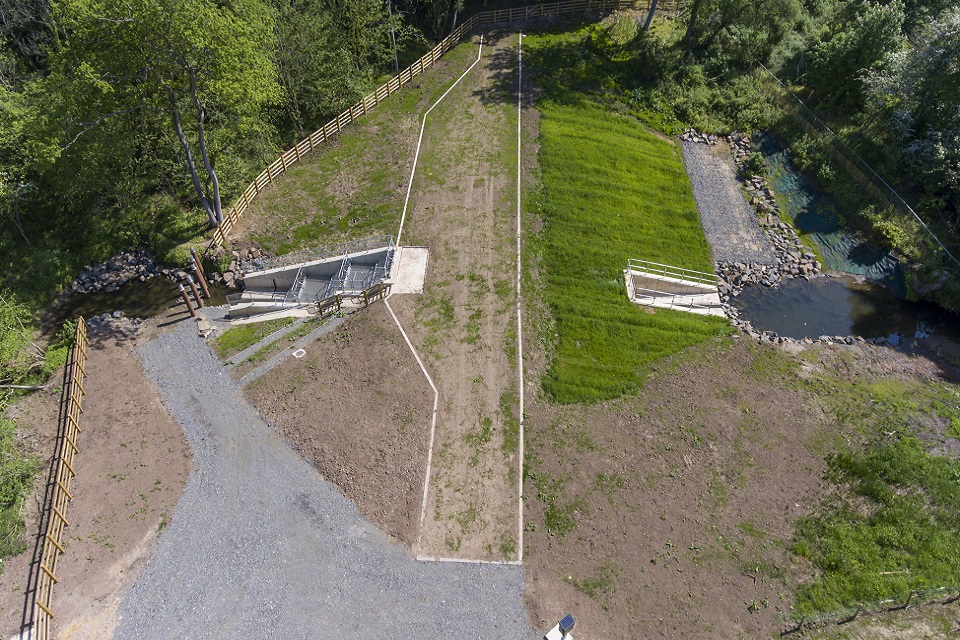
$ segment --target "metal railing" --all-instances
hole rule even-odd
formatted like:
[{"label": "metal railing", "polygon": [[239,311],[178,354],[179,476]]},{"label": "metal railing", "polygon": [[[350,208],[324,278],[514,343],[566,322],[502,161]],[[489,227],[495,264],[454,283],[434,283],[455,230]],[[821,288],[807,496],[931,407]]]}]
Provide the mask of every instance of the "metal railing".
[{"label": "metal railing", "polygon": [[257,258],[249,261],[250,268],[244,268],[244,276],[256,271],[261,271],[285,267],[355,253],[383,248],[394,248],[394,241],[392,236],[376,236],[348,242],[316,248],[309,248],[274,257]]},{"label": "metal railing", "polygon": [[87,338],[85,321],[81,316],[77,321],[73,345],[68,362],[65,368],[59,421],[57,446],[51,465],[50,483],[47,494],[49,501],[45,500],[45,509],[41,516],[42,525],[40,532],[42,548],[39,558],[37,578],[33,601],[34,606],[32,640],[46,640],[51,637],[51,622],[54,617],[52,603],[53,585],[59,581],[56,574],[59,556],[64,552],[64,528],[70,524],[65,517],[67,504],[72,498],[70,487],[72,478],[76,475],[74,457],[78,451],[77,438],[80,432],[79,419],[83,412],[82,405],[84,390]]},{"label": "metal railing", "polygon": [[628,269],[641,274],[656,275],[714,287],[718,285],[719,279],[716,274],[681,268],[669,265],[636,259],[628,259]]}]

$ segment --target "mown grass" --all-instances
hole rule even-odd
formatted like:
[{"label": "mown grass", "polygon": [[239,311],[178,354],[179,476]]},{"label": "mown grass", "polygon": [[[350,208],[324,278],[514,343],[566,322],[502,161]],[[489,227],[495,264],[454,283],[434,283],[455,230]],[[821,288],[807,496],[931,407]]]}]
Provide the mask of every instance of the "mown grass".
[{"label": "mown grass", "polygon": [[275,332],[293,323],[295,318],[280,318],[263,322],[245,324],[229,329],[221,334],[215,339],[216,351],[220,358],[225,360],[249,347]]},{"label": "mown grass", "polygon": [[569,46],[563,36],[544,35],[525,38],[525,49],[538,69],[546,67],[547,82],[537,106],[540,113],[540,163],[542,174],[542,194],[539,211],[545,227],[533,243],[542,269],[543,295],[555,322],[551,362],[542,384],[548,396],[557,403],[598,402],[637,390],[649,363],[730,329],[727,320],[638,307],[627,299],[622,271],[631,257],[712,272],[710,254],[677,145],[649,132],[634,118],[614,113],[581,89],[565,85],[553,66],[566,56],[551,54],[556,45]]},{"label": "mown grass", "polygon": [[293,166],[258,198],[245,217],[260,220],[251,224],[250,238],[270,254],[282,254],[308,247],[326,246],[364,237],[395,234],[400,220],[409,165],[418,133],[418,120],[421,114],[469,64],[470,56],[476,56],[476,44],[465,43],[444,55],[444,68],[432,68],[340,134],[333,144],[327,143]]}]

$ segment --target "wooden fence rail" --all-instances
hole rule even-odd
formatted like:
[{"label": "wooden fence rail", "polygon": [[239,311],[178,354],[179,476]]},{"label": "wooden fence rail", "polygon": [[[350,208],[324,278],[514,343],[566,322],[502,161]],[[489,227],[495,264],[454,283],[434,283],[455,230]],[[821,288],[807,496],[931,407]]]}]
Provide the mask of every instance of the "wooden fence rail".
[{"label": "wooden fence rail", "polygon": [[81,317],[77,319],[74,344],[64,374],[63,398],[58,429],[58,442],[52,466],[51,480],[53,484],[46,519],[45,531],[41,531],[42,539],[42,551],[39,558],[39,570],[34,599],[33,633],[30,637],[34,640],[48,640],[51,636],[50,626],[53,618],[52,601],[53,585],[58,582],[56,573],[59,556],[64,552],[63,539],[64,528],[70,524],[66,518],[66,507],[72,496],[70,492],[71,479],[76,475],[74,468],[74,457],[77,452],[77,437],[80,432],[79,419],[83,411],[82,406],[84,387],[87,341],[85,320]]},{"label": "wooden fence rail", "polygon": [[258,195],[293,165],[320,145],[335,137],[345,128],[370,111],[432,66],[448,51],[456,46],[478,26],[555,16],[567,13],[596,11],[602,12],[635,8],[638,3],[631,0],[566,0],[557,2],[514,8],[478,12],[462,23],[425,55],[316,131],[283,153],[251,182],[231,207],[224,213],[222,223],[213,232],[207,251],[223,244],[231,230]]}]

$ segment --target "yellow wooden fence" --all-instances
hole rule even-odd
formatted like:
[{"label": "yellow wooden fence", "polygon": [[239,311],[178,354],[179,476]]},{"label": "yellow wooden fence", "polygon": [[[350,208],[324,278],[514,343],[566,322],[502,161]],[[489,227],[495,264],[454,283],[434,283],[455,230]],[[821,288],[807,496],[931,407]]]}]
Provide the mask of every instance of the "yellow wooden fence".
[{"label": "yellow wooden fence", "polygon": [[[283,153],[251,182],[232,206],[224,213],[221,225],[214,230],[208,250],[223,244],[230,231],[257,196],[276,179],[318,146],[335,137],[345,128],[367,113],[433,65],[448,51],[456,46],[477,26],[556,16],[561,14],[593,11],[602,12],[635,8],[639,3],[632,0],[566,0],[557,2],[514,8],[478,12],[467,19],[425,55],[322,127]],[[670,0],[674,5],[678,0]]]},{"label": "yellow wooden fence", "polygon": [[64,528],[69,524],[66,518],[66,507],[71,497],[70,488],[71,480],[75,476],[74,457],[77,452],[77,437],[80,432],[79,419],[83,411],[82,406],[84,387],[87,341],[85,320],[81,317],[77,320],[74,345],[66,368],[57,445],[51,480],[53,484],[49,512],[46,516],[46,530],[43,534],[42,551],[39,560],[39,571],[34,601],[35,606],[33,633],[31,637],[35,640],[46,640],[51,637],[50,627],[54,615],[52,609],[52,597],[53,585],[59,581],[56,574],[59,556],[64,552],[63,539]]}]

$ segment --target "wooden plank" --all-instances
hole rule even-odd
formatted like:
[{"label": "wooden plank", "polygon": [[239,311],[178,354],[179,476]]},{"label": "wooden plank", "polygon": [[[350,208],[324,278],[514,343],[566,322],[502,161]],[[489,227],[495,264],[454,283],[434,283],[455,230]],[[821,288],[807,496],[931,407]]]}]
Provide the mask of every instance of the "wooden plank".
[{"label": "wooden plank", "polygon": [[47,533],[46,539],[56,547],[60,552],[60,553],[64,553],[64,549],[61,544],[61,543],[48,534]]},{"label": "wooden plank", "polygon": [[[66,494],[68,500],[72,500],[72,495],[66,487],[64,486],[62,482],[58,480],[57,485],[60,489],[62,491]],[[65,464],[65,460],[61,459],[61,463]],[[72,468],[71,471],[72,474]]]},{"label": "wooden plank", "polygon": [[40,599],[37,599],[36,603],[52,620],[55,616],[48,606],[43,603]]},{"label": "wooden plank", "polygon": [[54,583],[59,583],[59,579],[54,575],[55,574],[42,563],[40,564],[41,570],[45,572],[50,578]]},{"label": "wooden plank", "polygon": [[63,522],[65,524],[69,527],[69,521],[67,521],[65,517],[61,511],[56,506],[52,506],[52,510]]}]

